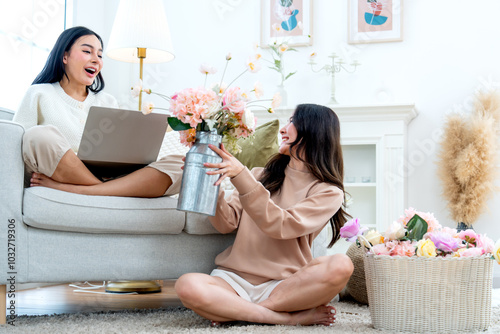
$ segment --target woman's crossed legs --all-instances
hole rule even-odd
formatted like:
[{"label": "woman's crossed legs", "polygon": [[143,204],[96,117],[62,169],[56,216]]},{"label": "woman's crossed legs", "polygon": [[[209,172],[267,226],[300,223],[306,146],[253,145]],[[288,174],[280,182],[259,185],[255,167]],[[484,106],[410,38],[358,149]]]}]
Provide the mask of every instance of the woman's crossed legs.
[{"label": "woman's crossed legs", "polygon": [[[182,175],[181,167],[183,163],[180,155],[171,155],[153,163],[146,167],[124,176],[104,183],[91,173],[70,147],[69,143],[56,127],[50,125],[34,126],[26,131],[23,140],[23,155],[27,168],[27,172],[31,172],[30,186],[42,186],[75,193],[91,195],[139,197],[159,197],[164,195],[168,189],[169,195],[178,192]],[[175,187],[171,187],[175,182]]]},{"label": "woman's crossed legs", "polygon": [[176,283],[175,289],[183,304],[198,314],[210,320],[218,322],[237,321],[235,320],[259,323],[294,325],[334,325],[336,308],[327,305],[343,288],[347,283],[353,271],[353,266],[351,260],[343,254],[320,257],[315,259],[296,273],[283,281],[274,289],[269,298],[257,304],[245,300],[238,295],[229,284],[219,277],[214,277],[204,274],[194,273],[182,275]]}]

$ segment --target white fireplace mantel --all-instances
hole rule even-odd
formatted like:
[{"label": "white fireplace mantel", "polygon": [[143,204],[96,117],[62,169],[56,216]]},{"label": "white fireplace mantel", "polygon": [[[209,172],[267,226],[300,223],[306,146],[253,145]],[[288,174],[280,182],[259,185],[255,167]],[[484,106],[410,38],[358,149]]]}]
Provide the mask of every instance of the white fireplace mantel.
[{"label": "white fireplace mantel", "polygon": [[[343,121],[398,121],[402,121],[407,124],[418,115],[414,105],[415,104],[373,104],[371,105],[328,105],[339,117]],[[264,123],[272,119],[278,118],[284,125],[295,109],[291,107],[284,107],[277,109],[274,113],[270,113],[260,110],[256,112],[256,116],[258,117],[259,125]]]}]

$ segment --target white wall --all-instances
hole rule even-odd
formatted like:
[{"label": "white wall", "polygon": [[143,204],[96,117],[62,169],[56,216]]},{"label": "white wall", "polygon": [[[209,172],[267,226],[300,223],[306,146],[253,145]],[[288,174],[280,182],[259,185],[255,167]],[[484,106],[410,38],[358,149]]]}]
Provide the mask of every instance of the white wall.
[{"label": "white wall", "polygon": [[[355,74],[340,73],[337,77],[337,98],[341,104],[364,104],[402,102],[415,102],[419,115],[409,125],[409,155],[404,167],[408,169],[408,205],[420,210],[433,212],[443,225],[454,226],[441,195],[440,182],[436,175],[436,151],[438,147],[438,137],[445,113],[460,108],[469,109],[472,95],[479,86],[497,85],[500,76],[497,14],[500,10],[500,2],[493,0],[474,1],[456,0],[405,0],[404,5],[404,42],[347,45],[347,2],[343,0],[314,0],[313,46],[299,48],[299,52],[287,54],[287,69],[297,69],[298,73],[286,83],[290,106],[305,102],[326,103],[329,98],[330,81],[327,74],[313,74],[307,64],[309,54],[314,51],[318,52],[317,62],[327,63],[329,53],[336,52],[360,61],[362,65]],[[157,65],[145,65],[146,83],[164,93],[172,93],[185,87],[203,85],[203,78],[197,69],[201,63],[208,62],[220,69],[215,78],[220,79],[226,52],[234,54],[225,80],[233,79],[244,67],[243,62],[253,53],[252,44],[259,41],[260,0],[192,0],[184,1],[164,0],[176,56],[173,62]],[[74,24],[88,26],[96,30],[107,42],[118,1],[74,0],[76,9]],[[129,87],[138,79],[138,66],[105,59],[104,73],[108,91],[118,97],[124,105],[129,103]],[[500,223],[494,209],[500,206],[500,194],[496,193],[489,203],[490,211],[484,213],[475,225],[476,230],[496,239],[500,238]],[[277,73],[264,67],[258,74],[247,74],[237,82],[242,86],[251,86],[257,80],[262,81],[269,97],[279,82]],[[226,11],[222,13],[216,10],[216,5],[225,5]]]}]

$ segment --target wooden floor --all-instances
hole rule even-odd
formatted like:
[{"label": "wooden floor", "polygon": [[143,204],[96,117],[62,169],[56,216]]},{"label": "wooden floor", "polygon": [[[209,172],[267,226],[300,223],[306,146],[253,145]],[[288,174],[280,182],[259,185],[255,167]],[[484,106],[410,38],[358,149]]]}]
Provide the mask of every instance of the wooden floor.
[{"label": "wooden floor", "polygon": [[[162,286],[162,291],[158,293],[144,294],[119,294],[113,293],[97,294],[92,292],[98,292],[105,293],[104,288],[100,288],[95,290],[85,290],[90,292],[74,292],[78,289],[65,284],[22,290],[16,292],[16,315],[37,315],[71,313],[124,310],[127,309],[149,309],[173,306],[183,306],[175,293],[174,286],[175,280],[158,281]],[[103,282],[90,282],[96,285],[102,285]]]}]

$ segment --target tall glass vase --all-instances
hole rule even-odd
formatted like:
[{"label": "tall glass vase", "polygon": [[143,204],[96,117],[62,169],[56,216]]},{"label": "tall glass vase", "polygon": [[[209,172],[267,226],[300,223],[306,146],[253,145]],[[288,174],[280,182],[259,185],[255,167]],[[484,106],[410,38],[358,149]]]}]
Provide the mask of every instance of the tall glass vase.
[{"label": "tall glass vase", "polygon": [[287,92],[285,88],[284,83],[282,83],[278,85],[276,91],[277,92],[280,94],[281,98],[281,105],[282,107],[286,107],[288,104],[288,97]]},{"label": "tall glass vase", "polygon": [[204,163],[221,163],[223,159],[207,146],[210,144],[219,147],[222,141],[222,135],[218,135],[215,129],[211,132],[207,131],[196,132],[196,141],[186,155],[181,187],[178,200],[177,210],[192,212],[213,216],[215,215],[218,195],[220,186],[214,186],[220,175],[207,175],[206,173],[209,169],[203,166]]}]

